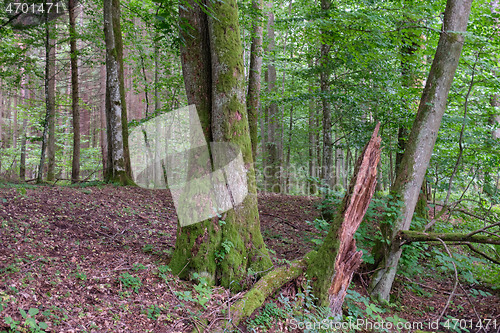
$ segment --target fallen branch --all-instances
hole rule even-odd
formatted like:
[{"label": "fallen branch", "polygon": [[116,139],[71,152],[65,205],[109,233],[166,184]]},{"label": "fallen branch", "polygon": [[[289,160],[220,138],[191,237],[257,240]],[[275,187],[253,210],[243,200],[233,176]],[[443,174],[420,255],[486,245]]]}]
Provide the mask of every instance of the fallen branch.
[{"label": "fallen branch", "polygon": [[295,279],[303,273],[307,267],[309,260],[317,253],[313,251],[307,254],[303,259],[293,261],[287,266],[282,266],[273,270],[263,277],[255,284],[251,290],[246,293],[243,297],[231,306],[230,311],[231,315],[230,324],[237,326],[242,320],[248,317],[258,308],[263,304],[267,297],[271,296],[273,294],[286,283]]},{"label": "fallen branch", "polygon": [[400,231],[398,234],[399,239],[405,243],[405,244],[415,242],[438,242],[441,240],[445,242],[466,242],[488,244],[493,244],[500,245],[500,238],[491,236],[473,234],[473,235],[462,233],[431,233],[412,231]]}]

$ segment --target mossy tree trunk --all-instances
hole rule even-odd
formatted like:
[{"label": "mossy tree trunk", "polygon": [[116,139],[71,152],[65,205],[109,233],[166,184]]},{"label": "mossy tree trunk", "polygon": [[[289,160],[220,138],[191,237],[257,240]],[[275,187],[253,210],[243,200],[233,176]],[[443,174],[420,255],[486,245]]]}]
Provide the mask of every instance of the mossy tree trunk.
[{"label": "mossy tree trunk", "polygon": [[430,160],[442,118],[446,108],[446,102],[459,60],[464,40],[462,32],[466,31],[472,0],[448,0],[445,12],[443,30],[441,34],[434,59],[421,99],[416,117],[395,180],[391,190],[396,200],[402,200],[401,209],[388,235],[390,244],[383,253],[384,257],[371,281],[371,295],[379,299],[388,300],[401,254],[401,249],[395,237],[400,230],[408,230],[411,222],[427,167]]},{"label": "mossy tree trunk", "polygon": [[120,19],[120,8],[118,0],[104,0],[104,30],[106,49],[106,111],[107,145],[108,156],[105,178],[108,182],[116,182],[122,185],[133,185],[131,174],[130,158],[129,154],[128,145],[127,113],[126,109],[123,73],[123,46],[121,34]]},{"label": "mossy tree trunk", "polygon": [[257,203],[255,178],[244,89],[243,57],[238,20],[237,3],[233,0],[206,3],[213,16],[209,16],[199,7],[199,2],[192,0],[180,7],[182,48],[181,57],[188,102],[196,105],[202,127],[207,141],[230,142],[238,145],[241,150],[247,173],[248,195],[241,204],[217,217],[185,227],[178,226],[175,250],[170,265],[174,273],[183,278],[192,278],[192,273],[198,273],[213,283],[222,285],[236,291],[244,288],[253,280],[248,277],[253,274],[259,275],[272,266],[261,234]]}]

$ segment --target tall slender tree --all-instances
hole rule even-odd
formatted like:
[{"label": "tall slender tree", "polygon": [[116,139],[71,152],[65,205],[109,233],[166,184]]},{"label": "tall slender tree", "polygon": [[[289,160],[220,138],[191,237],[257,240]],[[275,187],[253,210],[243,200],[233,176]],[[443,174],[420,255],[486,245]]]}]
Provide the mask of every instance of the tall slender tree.
[{"label": "tall slender tree", "polygon": [[120,21],[120,7],[119,0],[104,0],[104,30],[106,49],[106,119],[108,152],[106,173],[105,177],[107,181],[118,182],[123,185],[129,185],[134,184],[131,175],[130,158],[128,144],[127,112],[126,110],[124,80],[123,65],[123,48],[122,35]]},{"label": "tall slender tree", "polygon": [[78,181],[80,176],[80,121],[79,98],[78,67],[78,60],[77,39],[75,19],[76,12],[75,0],[69,0],[68,6],[70,43],[71,83],[72,114],[73,136],[73,149],[72,164],[71,181],[74,183]]},{"label": "tall slender tree", "polygon": [[252,0],[252,6],[254,17],[252,29],[252,40],[250,54],[250,60],[249,79],[247,97],[247,109],[249,121],[249,126],[252,148],[253,160],[256,161],[256,154],[258,142],[258,116],[260,104],[261,77],[262,63],[262,54],[263,26],[261,17],[262,13],[262,0]]},{"label": "tall slender tree", "polygon": [[408,230],[410,226],[426,170],[428,166],[441,122],[446,106],[449,91],[459,62],[464,40],[463,34],[466,30],[471,9],[472,0],[448,0],[444,17],[444,22],[435,56],[432,64],[420,102],[419,107],[394,184],[391,190],[397,200],[402,200],[401,209],[387,237],[390,241],[390,245],[384,251],[384,258],[371,281],[371,294],[380,299],[388,300],[402,251],[397,238],[397,233],[401,230]]}]

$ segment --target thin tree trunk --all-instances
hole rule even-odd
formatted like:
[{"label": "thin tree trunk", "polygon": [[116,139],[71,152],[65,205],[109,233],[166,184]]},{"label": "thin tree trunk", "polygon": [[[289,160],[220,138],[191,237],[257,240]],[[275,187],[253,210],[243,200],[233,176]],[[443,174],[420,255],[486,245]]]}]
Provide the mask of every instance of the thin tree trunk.
[{"label": "thin tree trunk", "polygon": [[47,164],[47,181],[53,181],[55,177],[55,168],[56,160],[55,162],[56,139],[56,131],[55,127],[56,119],[55,98],[56,88],[56,42],[51,37],[50,41],[50,45],[49,81],[48,98],[47,103],[50,110],[48,139],[47,154],[48,163]]},{"label": "thin tree trunk", "polygon": [[[332,124],[332,117],[331,104],[328,98],[330,89],[329,86],[330,73],[329,66],[329,53],[330,47],[326,42],[327,36],[326,38],[327,31],[322,31],[323,39],[321,45],[321,56],[320,61],[321,71],[320,73],[321,97],[323,112],[323,140],[322,173],[322,180],[327,187],[333,188],[334,183],[333,170],[334,166],[333,153]],[[331,4],[330,0],[321,0],[321,8],[325,17],[329,11]]]},{"label": "thin tree trunk", "polygon": [[421,99],[417,115],[412,128],[395,182],[391,190],[397,200],[402,200],[401,210],[398,214],[388,237],[391,241],[391,246],[385,252],[385,256],[371,282],[371,294],[380,299],[388,300],[393,281],[396,274],[398,262],[401,255],[401,249],[396,238],[397,234],[400,230],[408,230],[411,222],[422,184],[432,153],[442,118],[445,111],[447,98],[458,64],[464,41],[464,37],[462,32],[466,31],[472,0],[448,0],[445,12],[443,30],[441,34],[432,66]]},{"label": "thin tree trunk", "polygon": [[55,56],[55,46],[52,42],[50,36],[50,30],[48,22],[48,17],[46,14],[45,25],[45,58],[45,77],[44,81],[45,91],[46,113],[44,120],[44,126],[42,136],[42,144],[40,160],[37,179],[37,183],[41,183],[43,180],[43,176],[45,161],[45,153],[47,149],[51,119],[54,112],[52,111],[55,106],[53,103],[54,90],[52,90],[51,85],[55,77],[55,72],[52,68],[53,63],[51,59],[54,54]]},{"label": "thin tree trunk", "polygon": [[267,51],[269,55],[270,59],[266,73],[267,89],[272,101],[267,108],[267,113],[266,117],[267,123],[267,130],[266,153],[266,167],[264,170],[264,178],[267,191],[278,193],[281,193],[280,174],[280,167],[279,142],[280,138],[279,134],[280,122],[277,103],[273,100],[276,98],[276,84],[277,78],[274,53],[275,49],[274,14],[272,11],[272,5],[269,3],[268,24],[267,28],[268,32],[268,38],[269,42]]},{"label": "thin tree trunk", "polygon": [[71,67],[71,85],[72,107],[73,144],[72,166],[71,179],[72,183],[78,182],[80,177],[80,121],[79,98],[78,66],[78,57],[77,42],[75,18],[76,14],[75,0],[69,0],[69,4],[68,8],[69,18],[70,48],[71,60],[70,59]]},{"label": "thin tree trunk", "polygon": [[249,127],[252,146],[252,150],[253,160],[256,161],[256,155],[258,142],[258,116],[260,104],[261,77],[262,63],[262,51],[263,29],[261,16],[262,14],[262,0],[252,0],[252,7],[256,14],[253,21],[252,34],[252,39],[250,55],[250,60],[249,79],[247,97],[247,109],[249,121]]},{"label": "thin tree trunk", "polygon": [[[316,169],[317,171],[316,158],[317,147],[316,134],[317,130],[316,123],[316,106],[315,99],[311,96],[309,100],[308,130],[309,148],[308,146],[309,160],[309,175],[310,179],[309,184],[309,194],[313,195],[317,193],[316,181],[313,179],[316,178]],[[312,87],[310,84],[309,89],[309,94],[312,95]]]}]

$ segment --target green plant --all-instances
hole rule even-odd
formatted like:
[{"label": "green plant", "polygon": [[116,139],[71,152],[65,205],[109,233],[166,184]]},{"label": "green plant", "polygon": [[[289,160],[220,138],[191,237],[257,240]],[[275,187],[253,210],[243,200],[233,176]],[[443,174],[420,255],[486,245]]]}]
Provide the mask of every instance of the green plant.
[{"label": "green plant", "polygon": [[34,318],[40,311],[36,308],[30,308],[27,313],[24,309],[19,309],[21,316],[24,320],[24,322],[22,326],[20,326],[21,322],[14,320],[11,316],[6,316],[3,321],[8,325],[9,325],[11,330],[15,332],[24,331],[23,326],[28,329],[29,329],[29,332],[36,333],[44,332],[49,326],[44,322],[39,322]]},{"label": "green plant", "polygon": [[153,304],[148,308],[147,312],[147,316],[149,319],[156,320],[158,319],[161,313],[161,308]]},{"label": "green plant", "polygon": [[211,299],[212,293],[212,288],[208,285],[208,281],[205,277],[201,277],[198,273],[194,273],[192,277],[200,282],[198,284],[194,286],[194,288],[198,295],[197,296],[197,301],[201,306],[205,308],[205,304]]},{"label": "green plant", "polygon": [[119,280],[126,288],[131,288],[134,292],[138,293],[138,291],[142,285],[140,278],[133,276],[127,272],[125,272],[120,275]]},{"label": "green plant", "polygon": [[273,302],[268,302],[255,318],[247,321],[248,324],[252,327],[258,327],[266,329],[270,328],[275,319],[282,319],[286,318],[286,311],[281,308],[278,308],[277,304]]},{"label": "green plant", "polygon": [[215,255],[216,259],[217,262],[221,262],[225,257],[228,253],[230,253],[232,247],[234,247],[234,244],[230,241],[226,239],[221,243],[221,247],[220,249],[216,251]]},{"label": "green plant", "polygon": [[145,253],[152,253],[154,249],[153,245],[151,244],[147,244],[143,246],[142,251]]},{"label": "green plant", "polygon": [[134,264],[132,268],[133,271],[146,270],[147,268],[147,267],[140,263],[138,264]]}]

